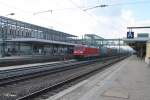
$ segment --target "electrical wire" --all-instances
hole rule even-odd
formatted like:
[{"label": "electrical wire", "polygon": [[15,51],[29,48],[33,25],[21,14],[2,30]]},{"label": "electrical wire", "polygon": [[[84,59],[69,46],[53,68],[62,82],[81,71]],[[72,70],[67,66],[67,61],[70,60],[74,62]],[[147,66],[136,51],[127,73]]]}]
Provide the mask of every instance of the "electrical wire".
[{"label": "electrical wire", "polygon": [[84,9],[84,11],[85,11],[97,8],[102,8],[111,6],[115,7],[113,6],[120,6],[127,5],[131,5],[144,4],[149,4],[150,2],[149,0],[145,0],[147,1],[143,1],[129,2],[124,3],[112,4],[102,4],[95,6]]},{"label": "electrical wire", "polygon": [[[103,5],[99,5],[89,9],[89,10],[92,9],[100,7],[115,6],[127,5],[140,4],[150,3],[150,1],[148,0],[147,1],[143,1],[139,2],[140,1],[136,2],[138,1],[134,2],[122,3],[117,4]],[[86,7],[82,7],[78,5],[74,2],[71,0],[67,0],[70,2],[80,10],[87,14],[91,17],[97,22],[100,21],[96,18],[95,17],[93,14],[87,12],[88,8],[87,9],[86,11],[85,8]],[[30,13],[31,14],[31,12],[23,10],[23,9],[18,8],[11,5],[9,5],[0,1],[0,4],[7,6],[7,7],[19,10],[22,12],[26,13]],[[56,9],[44,11],[41,11],[36,13],[32,13],[34,15],[41,13],[50,12],[52,13],[53,11],[60,10],[66,10],[77,9],[75,8],[64,8],[62,9]],[[115,27],[113,23],[112,28],[113,26],[116,30],[118,27]],[[43,19],[42,17],[41,19]]]},{"label": "electrical wire", "polygon": [[[142,4],[146,4],[150,3],[150,1],[149,0],[143,1],[129,2],[120,3],[116,4],[102,4],[91,7],[83,7],[78,5],[74,2],[71,0],[67,0],[70,2],[74,5],[79,9],[85,11],[86,11],[98,8],[104,8],[114,6],[118,6],[129,5]],[[39,11],[32,14],[35,15],[43,13],[50,12],[52,15],[52,12],[63,10],[76,10],[76,8],[64,8],[60,9],[52,9],[43,11]],[[102,3],[101,1],[100,3]]]},{"label": "electrical wire", "polygon": [[[81,7],[76,4],[76,3],[71,0],[67,0],[69,1],[75,6],[83,12],[87,14],[92,18],[98,23],[103,23],[96,18],[95,17],[93,14],[89,13],[83,9],[81,9]],[[112,27],[117,30],[118,30],[118,25],[117,27],[115,24],[111,23],[111,27]],[[123,30],[124,32],[123,27],[123,26],[119,26],[120,27],[122,27],[122,28],[119,29]],[[104,24],[106,24],[105,22]],[[118,33],[120,33],[119,31]],[[109,22],[109,24],[110,24],[110,23]]]},{"label": "electrical wire", "polygon": [[[81,6],[79,6],[74,2],[71,0],[67,0],[70,2],[80,10],[91,17],[91,18],[95,20],[95,22],[99,23],[103,23],[97,19],[94,15],[88,12],[81,8]],[[116,26],[113,24],[110,26],[114,28],[114,29],[118,29],[118,26]],[[107,24],[105,23],[104,23],[102,24]],[[109,22],[109,24],[110,24],[110,23]]]},{"label": "electrical wire", "polygon": [[[29,19],[33,17],[33,12],[22,9],[12,5],[8,4],[4,2],[0,1],[0,5],[2,5],[11,9],[15,9],[14,10],[18,11],[23,14],[23,13],[26,14],[30,15],[31,16],[26,16],[26,19]],[[46,19],[42,17],[37,16],[39,17],[39,18],[45,22],[46,20],[46,23],[48,19]],[[17,15],[16,12],[11,12],[11,14]],[[48,11],[47,10],[47,12],[48,12]],[[3,15],[2,14],[2,16],[3,16]]]},{"label": "electrical wire", "polygon": [[[51,14],[56,11],[69,10],[77,10],[77,8],[64,8],[60,9],[53,9],[41,11],[39,11],[32,14],[35,15],[43,13],[50,12]],[[81,7],[79,8],[85,9],[85,7]]]}]

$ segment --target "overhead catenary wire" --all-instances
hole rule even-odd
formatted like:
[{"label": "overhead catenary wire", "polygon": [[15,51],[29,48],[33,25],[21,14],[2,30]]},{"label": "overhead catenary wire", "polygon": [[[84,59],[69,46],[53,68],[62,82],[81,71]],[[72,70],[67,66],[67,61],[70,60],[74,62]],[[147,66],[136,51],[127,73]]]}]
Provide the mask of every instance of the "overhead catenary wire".
[{"label": "overhead catenary wire", "polygon": [[[113,7],[118,6],[129,5],[144,4],[149,4],[150,2],[149,0],[143,1],[128,2],[120,3],[112,4],[108,4],[102,3],[102,0],[99,0],[99,4],[91,7],[89,6],[90,7],[84,6],[80,6],[76,4],[76,3],[71,0],[67,0],[69,1],[78,8],[83,10],[84,11],[93,10],[91,9],[100,8],[111,7],[112,6]],[[51,9],[43,11],[39,11],[32,14],[35,15],[43,13],[50,12],[52,15],[52,12],[64,10],[74,10],[77,8],[64,8],[60,9]]]},{"label": "overhead catenary wire", "polygon": [[[102,8],[114,6],[130,5],[141,4],[146,4],[150,3],[150,0],[139,1],[131,2],[118,3],[114,4],[104,4],[103,5],[102,0],[98,0],[99,2],[99,4],[95,6],[91,7],[87,7],[83,6],[85,7],[79,6],[71,0],[68,0],[78,8],[83,10],[84,11],[85,11],[97,8]],[[8,7],[11,8],[18,10],[25,13],[31,13],[29,14],[33,13],[31,11],[27,11],[23,9],[19,8],[18,8],[15,6],[9,4],[3,3],[5,2],[0,1],[0,5],[3,5]],[[42,13],[50,12],[52,15],[52,12],[60,10],[72,10],[77,8],[63,8],[61,9],[51,9],[43,11],[39,11],[32,14],[34,15]]]},{"label": "overhead catenary wire", "polygon": [[[19,8],[13,6],[9,4],[4,3],[0,1],[0,4],[2,4],[10,8],[16,9],[19,10],[24,13],[29,13],[33,15],[36,14],[34,15],[41,13],[50,12],[51,14],[56,11],[59,10],[68,10],[77,9],[75,8],[68,8],[56,9],[50,10],[42,11],[35,13],[32,12],[32,13]],[[109,6],[107,7],[112,6],[117,6],[126,5],[141,4],[150,3],[150,1],[148,0],[144,1],[140,1],[132,2],[127,2],[116,4],[110,4],[106,5],[105,3],[104,5],[102,4],[94,7],[96,8],[100,7],[104,7]],[[72,0],[68,0],[79,9],[82,11],[83,11],[97,21],[98,21],[97,17],[96,19],[94,15],[88,12],[86,11],[88,10],[84,10],[89,8],[84,6],[84,7],[78,5],[74,2]],[[100,1],[101,4],[102,2],[102,0],[98,0]],[[115,26],[113,25],[112,25],[113,27]],[[43,19],[42,17],[41,19]],[[45,22],[45,19],[44,20]]]},{"label": "overhead catenary wire", "polygon": [[[35,15],[45,13],[50,12],[52,14],[54,12],[58,11],[71,10],[77,10],[77,8],[63,8],[59,9],[52,9],[40,11],[33,13],[33,15]],[[85,9],[85,7],[81,7],[79,8]]]},{"label": "overhead catenary wire", "polygon": [[[35,17],[33,16],[33,12],[32,11],[28,11],[21,8],[19,8],[11,4],[10,4],[0,1],[0,5],[4,5],[3,6],[11,9],[12,10],[16,10],[11,12],[10,14],[14,13],[14,15],[18,16],[17,15],[21,14],[25,15],[24,14],[30,15],[28,16],[23,17],[26,19],[29,19]],[[47,22],[48,19],[38,16],[40,19],[41,20],[43,20],[43,22]],[[8,17],[5,15],[0,15],[3,16]],[[17,13],[15,13],[17,12],[15,11],[19,12],[19,14]],[[23,18],[23,20],[21,19],[23,22],[24,20]],[[33,24],[34,24],[36,23],[31,23]],[[52,25],[50,25],[51,28]],[[47,26],[48,27],[49,29],[49,26]],[[28,22],[30,23],[32,22]]]},{"label": "overhead catenary wire", "polygon": [[[31,11],[26,11],[22,9],[16,7],[12,5],[8,4],[5,3],[0,1],[0,5],[1,4],[10,8],[12,8],[20,11],[24,13],[29,13],[27,14],[33,15],[31,14],[36,15],[42,13],[51,12],[52,15],[52,11],[53,12],[57,10],[68,10],[77,9],[75,8],[69,8],[55,9],[51,10],[41,11],[35,13],[29,12]],[[83,11],[94,19],[96,19],[97,22],[97,20],[94,15],[90,14],[91,13],[85,12],[84,8],[85,10],[85,7],[80,6],[76,4],[76,3],[71,0],[68,1],[70,2],[74,5],[79,9],[82,11]],[[101,7],[107,6],[105,5],[101,5]],[[102,2],[102,0],[98,0],[100,1],[101,4]],[[42,19],[43,19],[43,18],[42,17]]]},{"label": "overhead catenary wire", "polygon": [[[97,18],[96,19],[94,15],[86,11],[83,10],[85,9],[81,9],[81,7],[76,4],[76,3],[71,0],[67,0],[69,1],[80,10],[85,13],[87,14],[92,18],[98,23],[102,23],[101,20],[100,22]],[[118,26],[114,25],[116,24],[111,23],[111,27],[115,28],[113,29],[118,29]],[[123,27],[123,25],[121,29],[122,31]],[[105,23],[103,23],[103,24],[107,24]],[[120,33],[119,31],[118,33]],[[109,24],[110,24],[110,23],[109,22]]]},{"label": "overhead catenary wire", "polygon": [[[130,5],[144,4],[149,4],[150,2],[149,0],[145,0],[147,1],[143,1],[129,2],[120,3],[112,4],[101,4],[91,7],[84,9],[84,11],[91,10],[91,9],[100,8],[109,7],[114,6],[112,7],[117,6]],[[100,3],[102,3],[101,1]]]},{"label": "overhead catenary wire", "polygon": [[[71,0],[67,0],[70,2],[75,6],[81,11],[88,15],[93,19],[96,21],[94,22],[101,23],[103,22],[100,21],[95,17],[96,16],[88,12],[83,9],[82,8],[82,7],[78,5],[74,2]],[[110,26],[114,28],[114,29],[118,29],[118,26],[116,26],[113,24]],[[103,23],[103,24],[107,24],[105,23]],[[110,24],[110,23],[109,22],[109,24]]]}]

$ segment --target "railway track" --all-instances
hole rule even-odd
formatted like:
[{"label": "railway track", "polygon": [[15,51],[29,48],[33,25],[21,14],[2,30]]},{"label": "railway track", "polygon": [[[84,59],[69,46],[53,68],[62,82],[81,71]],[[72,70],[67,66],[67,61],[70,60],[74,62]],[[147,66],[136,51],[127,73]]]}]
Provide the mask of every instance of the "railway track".
[{"label": "railway track", "polygon": [[[101,59],[101,63],[103,61],[109,60],[109,63],[102,63],[100,67],[95,68],[89,67],[88,68],[84,67],[83,66],[84,70],[80,70],[83,68],[79,66],[82,66],[91,64],[100,60],[96,59],[98,60],[82,61],[76,62],[78,61],[66,62],[62,63],[58,65],[59,64],[55,64],[40,66],[36,66],[30,69],[31,68],[20,69],[12,71],[1,72],[0,74],[3,74],[3,77],[0,77],[0,81],[1,87],[10,84],[8,85],[15,83],[15,85],[19,83],[21,81],[26,81],[26,79],[30,79],[31,80],[33,78],[37,78],[45,75],[54,74],[55,74],[57,75],[55,77],[51,78],[51,79],[57,81],[55,82],[52,81],[52,83],[47,85],[47,86],[37,89],[39,90],[30,91],[30,92],[19,96],[15,95],[15,92],[13,94],[12,90],[10,93],[6,92],[3,93],[6,95],[0,94],[0,99],[3,100],[9,100],[7,97],[11,98],[10,100],[23,100],[29,99],[51,89],[55,87],[57,87],[64,84],[74,80],[78,78],[82,77],[87,74],[91,73],[91,72],[96,70],[105,66],[107,66],[121,60],[125,58],[126,57],[122,57],[119,59],[116,58],[118,57],[111,57],[109,58]],[[56,74],[63,71],[67,73],[68,72],[69,73],[72,71],[71,76],[69,76],[69,74],[66,76],[65,77],[65,78],[59,80],[59,81],[54,78],[60,74]],[[4,73],[12,73],[8,75],[4,75]],[[77,73],[72,74],[74,72],[72,70],[73,70]],[[13,97],[12,94],[16,96]],[[8,96],[12,95],[11,96],[11,97]],[[77,72],[78,70],[78,74]],[[13,76],[12,74],[13,72]],[[22,73],[23,72],[25,73]],[[8,87],[9,89],[9,86]],[[1,88],[0,89],[1,91]]]},{"label": "railway track", "polygon": [[0,86],[3,86],[13,82],[21,81],[22,80],[31,78],[40,76],[41,75],[45,75],[51,73],[57,72],[58,71],[65,70],[64,68],[66,67],[67,70],[67,66],[71,66],[72,63],[72,65],[78,62],[74,60],[72,61],[68,61],[59,63],[47,64],[36,66],[29,67],[19,68],[7,70],[4,70],[0,71]]}]

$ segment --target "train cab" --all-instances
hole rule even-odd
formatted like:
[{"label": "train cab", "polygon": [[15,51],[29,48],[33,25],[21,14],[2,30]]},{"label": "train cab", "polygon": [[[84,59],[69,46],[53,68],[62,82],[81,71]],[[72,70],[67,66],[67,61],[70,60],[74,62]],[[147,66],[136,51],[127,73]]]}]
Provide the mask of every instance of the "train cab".
[{"label": "train cab", "polygon": [[84,57],[84,53],[85,47],[83,46],[75,46],[73,54],[75,58],[80,58]]}]

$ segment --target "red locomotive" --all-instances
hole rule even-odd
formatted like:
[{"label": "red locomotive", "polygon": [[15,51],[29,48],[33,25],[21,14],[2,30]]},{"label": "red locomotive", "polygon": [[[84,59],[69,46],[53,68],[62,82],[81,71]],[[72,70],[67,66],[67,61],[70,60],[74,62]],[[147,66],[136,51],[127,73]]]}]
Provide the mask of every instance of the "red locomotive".
[{"label": "red locomotive", "polygon": [[78,59],[87,58],[92,58],[100,56],[100,50],[101,49],[92,47],[88,47],[81,45],[77,46],[76,46],[73,53],[74,57]]}]

